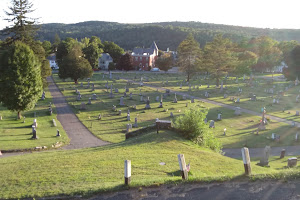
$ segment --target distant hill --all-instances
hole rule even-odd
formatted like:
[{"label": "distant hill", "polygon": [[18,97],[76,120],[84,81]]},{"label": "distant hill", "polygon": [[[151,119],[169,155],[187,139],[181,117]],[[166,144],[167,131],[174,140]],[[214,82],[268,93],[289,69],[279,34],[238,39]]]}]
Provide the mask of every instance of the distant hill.
[{"label": "distant hill", "polygon": [[59,23],[43,24],[37,35],[40,40],[48,40],[52,42],[56,33],[63,39],[67,37],[77,38],[79,40],[85,37],[97,36],[103,41],[112,41],[127,50],[131,50],[135,47],[139,46],[143,46],[147,47],[151,45],[152,41],[156,41],[159,49],[166,50],[169,46],[170,50],[175,50],[179,44],[186,36],[188,32],[192,32],[197,40],[199,41],[201,46],[204,46],[206,42],[211,41],[216,34],[221,33],[226,37],[228,37],[237,42],[245,37],[248,38],[264,35],[270,36],[272,38],[279,41],[290,40],[296,40],[300,42],[300,29],[267,29],[246,27],[226,25],[206,23],[196,22],[165,22],[157,23],[135,24],[125,24],[113,22],[92,21],[73,24],[61,24]]}]

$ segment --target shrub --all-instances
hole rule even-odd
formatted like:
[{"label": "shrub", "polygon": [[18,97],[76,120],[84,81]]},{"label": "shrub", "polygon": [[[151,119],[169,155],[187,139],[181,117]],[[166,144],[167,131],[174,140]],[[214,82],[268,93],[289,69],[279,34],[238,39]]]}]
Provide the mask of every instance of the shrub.
[{"label": "shrub", "polygon": [[201,109],[196,107],[192,107],[186,110],[185,109],[184,115],[182,115],[178,117],[173,121],[174,127],[175,128],[186,138],[191,140],[200,145],[203,146],[210,148],[218,152],[222,149],[222,145],[221,144],[218,140],[209,130],[208,126],[204,121],[209,110],[205,109]]}]

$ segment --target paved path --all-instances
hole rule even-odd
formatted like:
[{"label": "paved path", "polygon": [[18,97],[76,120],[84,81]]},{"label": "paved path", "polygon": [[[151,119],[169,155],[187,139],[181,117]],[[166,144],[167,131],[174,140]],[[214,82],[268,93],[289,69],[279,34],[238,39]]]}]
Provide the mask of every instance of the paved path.
[{"label": "paved path", "polygon": [[293,200],[300,199],[300,181],[274,181],[231,182],[217,183],[200,183],[172,185],[164,185],[157,187],[151,187],[139,189],[140,188],[134,188],[129,190],[98,195],[88,199],[90,200],[124,200],[122,199],[131,200],[230,200],[254,200],[258,199],[265,200]]},{"label": "paved path", "polygon": [[59,120],[70,139],[70,145],[64,146],[63,149],[76,149],[101,146],[109,144],[109,143],[101,140],[92,134],[81,122],[78,118],[73,112],[71,108],[67,103],[64,96],[63,95],[60,91],[59,89],[54,82],[52,77],[48,77],[47,79],[49,83],[49,89],[53,98],[53,103],[55,104],[57,112],[57,119]]},{"label": "paved path", "polygon": [[[282,149],[286,149],[286,155],[300,155],[300,146],[287,146],[285,147],[272,147],[271,150],[271,155],[275,156],[279,156]],[[214,101],[206,99],[204,99],[190,95],[183,92],[173,91],[175,90],[170,90],[171,93],[175,93],[180,95],[184,95],[188,98],[192,98],[208,103],[224,107],[230,109],[235,110],[236,106],[234,106]],[[226,156],[234,158],[240,158],[241,156],[241,151],[242,150],[234,148],[236,149],[223,149],[223,153],[224,151]],[[250,156],[255,157],[260,157],[263,150],[263,148],[249,148],[250,154]],[[293,122],[289,120],[270,115],[266,115],[264,116],[268,117],[272,120],[280,122],[286,123],[292,126]],[[241,107],[241,112],[247,113],[252,115],[261,116],[261,113],[242,108]],[[167,89],[160,87],[147,84],[144,83],[144,87],[145,86],[157,89],[161,91],[165,91]],[[300,127],[300,123],[296,122],[295,123],[296,127]],[[140,84],[137,82],[133,81],[133,83]],[[132,81],[133,80],[127,79],[124,80],[128,80]]]},{"label": "paved path", "polygon": [[[51,102],[55,105],[57,112],[57,119],[59,120],[67,134],[70,139],[70,144],[62,147],[62,149],[79,149],[84,148],[101,146],[109,144],[109,143],[101,140],[92,134],[82,123],[73,112],[71,108],[67,103],[64,96],[54,82],[52,77],[48,77],[47,80],[49,84],[49,89],[53,98],[53,102]],[[32,152],[19,152],[15,153],[4,153],[0,158],[6,157],[26,154]]]}]

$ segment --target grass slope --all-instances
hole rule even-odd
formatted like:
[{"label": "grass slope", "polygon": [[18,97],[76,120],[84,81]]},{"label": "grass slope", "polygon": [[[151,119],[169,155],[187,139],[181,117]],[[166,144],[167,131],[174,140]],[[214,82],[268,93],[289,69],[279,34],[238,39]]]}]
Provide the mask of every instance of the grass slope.
[{"label": "grass slope", "polygon": [[[191,169],[189,177],[189,181],[213,181],[228,180],[238,178],[243,175],[244,170],[242,161],[229,158],[203,148],[189,141],[182,138],[176,133],[168,131],[162,131],[159,135],[154,131],[140,137],[131,139],[127,141],[103,147],[68,151],[50,151],[0,159],[1,170],[0,173],[0,199],[9,198],[39,197],[46,196],[83,194],[87,195],[92,193],[123,188],[124,178],[124,160],[128,159],[132,161],[132,186],[146,186],[181,181],[177,158],[177,154],[181,153],[185,155],[186,162],[191,164]],[[252,165],[254,177],[270,177],[279,176],[279,173],[284,173],[294,174],[299,173],[299,167],[292,169],[285,169],[286,164],[286,160],[275,160],[270,163],[276,167],[266,168]],[[160,165],[159,162],[165,162],[167,165]]]}]

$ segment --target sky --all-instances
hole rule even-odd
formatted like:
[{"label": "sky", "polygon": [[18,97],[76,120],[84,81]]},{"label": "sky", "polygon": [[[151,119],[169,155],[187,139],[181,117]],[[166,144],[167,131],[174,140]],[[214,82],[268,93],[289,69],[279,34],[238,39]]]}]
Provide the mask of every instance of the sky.
[{"label": "sky", "polygon": [[[206,0],[153,0],[149,1],[141,0],[106,0],[108,1],[99,0],[28,0],[34,4],[35,11],[31,16],[39,19],[39,23],[76,23],[86,21],[107,21],[123,23],[143,23],[173,21],[196,21],[206,23],[222,24],[243,26],[265,28],[283,28],[300,29],[300,24],[299,20],[300,16],[299,8],[300,4],[300,0]],[[4,12],[11,4],[11,0],[0,0],[0,29],[12,24],[5,21],[6,16]]]}]

